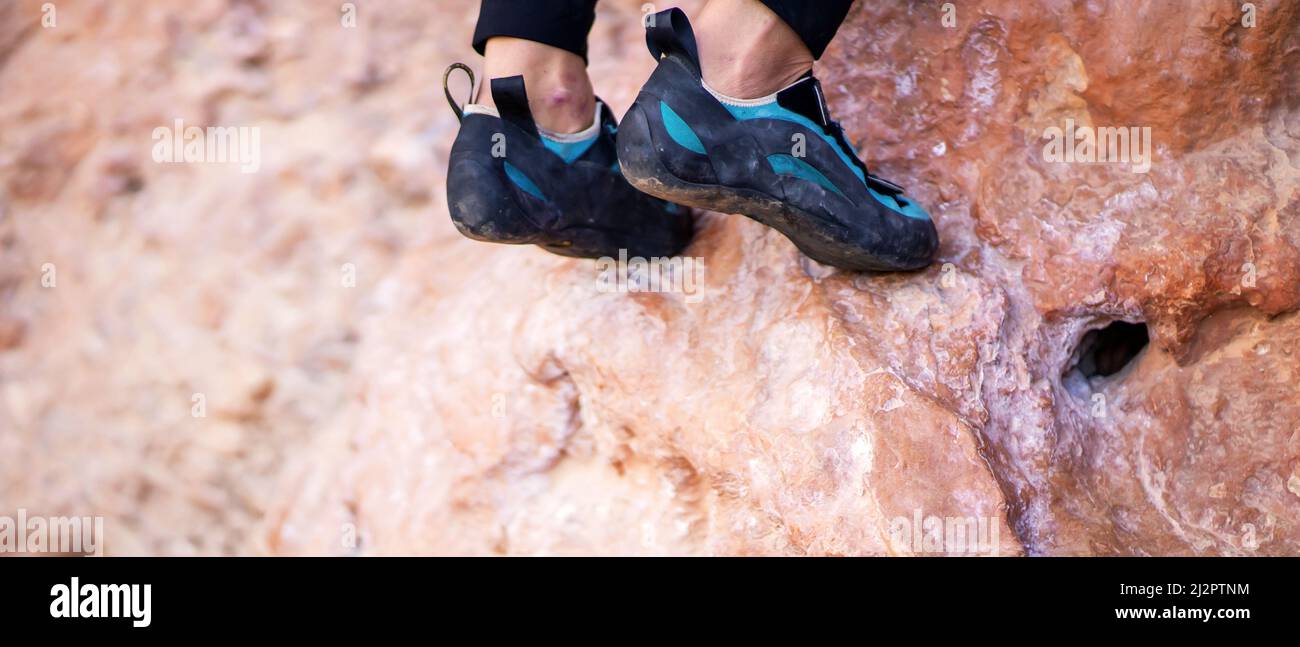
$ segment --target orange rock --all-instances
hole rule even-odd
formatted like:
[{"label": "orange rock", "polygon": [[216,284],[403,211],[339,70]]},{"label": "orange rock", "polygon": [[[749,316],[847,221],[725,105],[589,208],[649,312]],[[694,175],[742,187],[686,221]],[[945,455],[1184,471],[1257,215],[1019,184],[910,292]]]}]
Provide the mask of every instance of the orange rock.
[{"label": "orange rock", "polygon": [[[934,212],[944,240],[939,264],[909,275],[850,275],[804,260],[784,238],[740,216],[707,215],[685,257],[704,269],[700,293],[607,292],[598,263],[467,242],[449,226],[441,181],[456,122],[431,87],[447,62],[477,60],[467,45],[477,2],[393,0],[343,26],[335,8],[304,1],[251,4],[234,13],[218,0],[124,10],[108,0],[59,5],[59,27],[42,29],[39,1],[0,6],[0,310],[22,330],[0,355],[0,507],[104,515],[109,554],[1130,554],[1295,554],[1300,551],[1300,319],[1300,114],[1296,108],[1300,5],[1259,1],[1254,27],[1244,26],[1237,2],[962,1],[949,28],[937,3],[860,2],[818,70],[837,116],[874,170],[905,185]],[[653,63],[641,43],[640,2],[605,0],[592,39],[592,74],[601,97],[623,110]],[[156,164],[149,158],[150,130],[179,118],[200,126],[261,126],[264,158],[257,174],[213,164]],[[1150,166],[1050,162],[1044,135],[1071,122],[1106,142],[1104,127],[1149,129]],[[193,416],[194,395],[204,394],[207,416]]]}]

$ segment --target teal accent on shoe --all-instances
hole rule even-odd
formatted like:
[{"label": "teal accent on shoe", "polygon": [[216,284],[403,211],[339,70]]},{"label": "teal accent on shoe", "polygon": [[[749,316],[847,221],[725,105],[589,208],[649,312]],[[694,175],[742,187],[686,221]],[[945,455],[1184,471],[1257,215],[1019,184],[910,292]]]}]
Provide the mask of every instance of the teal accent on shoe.
[{"label": "teal accent on shoe", "polygon": [[922,220],[929,220],[930,216],[925,210],[904,195],[894,196],[883,195],[868,187],[868,190],[876,200],[898,213],[907,217]]},{"label": "teal accent on shoe", "polygon": [[683,119],[665,103],[660,101],[662,119],[669,136],[680,146],[697,154],[704,155],[706,151],[700,139]]},{"label": "teal accent on shoe", "polygon": [[[774,102],[768,104],[753,106],[737,106],[724,103],[724,107],[737,119],[741,121],[757,119],[775,119],[793,122],[801,125],[815,133],[819,134],[841,158],[847,167],[866,185],[865,175],[849,156],[849,152],[843,151],[834,137],[825,134],[821,126],[804,116],[789,110]],[[856,150],[851,153],[856,156]]]},{"label": "teal accent on shoe", "polygon": [[812,166],[801,160],[790,155],[776,154],[767,157],[767,161],[776,174],[790,176],[816,183],[826,189],[844,197],[843,193],[823,174]]},{"label": "teal accent on shoe", "polygon": [[545,147],[553,152],[564,160],[566,164],[571,164],[588,151],[597,140],[600,134],[597,134],[588,139],[577,142],[561,142],[550,139],[545,136],[541,136],[541,140]]},{"label": "teal accent on shoe", "polygon": [[510,180],[522,190],[539,199],[545,201],[545,197],[535,183],[521,171],[508,162],[504,162],[504,168],[506,173]]},{"label": "teal accent on shoe", "polygon": [[[723,104],[734,117],[741,121],[755,119],[779,119],[797,123],[819,134],[837,153],[845,164],[864,184],[875,199],[897,213],[910,218],[927,220],[931,218],[927,212],[913,201],[902,195],[896,198],[879,193],[868,185],[864,174],[848,155],[858,156],[856,150],[843,151],[833,137],[826,135],[819,125],[804,116],[789,110],[776,103],[757,106],[735,106],[728,104]],[[841,192],[821,173],[805,162],[789,156],[774,155],[768,158],[776,172],[792,175],[817,182],[843,196]],[[785,172],[777,169],[773,157],[785,157],[801,165],[798,172]],[[788,165],[789,162],[779,162]],[[810,172],[817,177],[810,176]]]}]

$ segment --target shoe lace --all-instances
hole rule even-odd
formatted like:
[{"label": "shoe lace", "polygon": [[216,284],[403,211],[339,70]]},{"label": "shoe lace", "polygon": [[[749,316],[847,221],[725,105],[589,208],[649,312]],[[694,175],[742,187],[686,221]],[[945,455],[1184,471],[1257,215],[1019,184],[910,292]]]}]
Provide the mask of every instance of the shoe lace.
[{"label": "shoe lace", "polygon": [[888,180],[873,175],[865,164],[856,153],[856,149],[850,145],[840,122],[829,118],[826,129],[827,133],[832,136],[849,156],[852,162],[862,170],[868,186],[879,192],[892,196],[899,196],[906,193],[905,188]]},{"label": "shoe lace", "polygon": [[[458,62],[452,64],[446,69],[443,79],[444,92],[448,102],[459,122],[463,121],[465,105],[475,101],[477,97],[477,93],[475,90],[475,76],[471,68],[464,64]],[[465,104],[457,105],[449,86],[449,81],[452,71],[461,70],[468,76],[470,85],[470,92]],[[478,91],[482,89],[480,84]]]}]

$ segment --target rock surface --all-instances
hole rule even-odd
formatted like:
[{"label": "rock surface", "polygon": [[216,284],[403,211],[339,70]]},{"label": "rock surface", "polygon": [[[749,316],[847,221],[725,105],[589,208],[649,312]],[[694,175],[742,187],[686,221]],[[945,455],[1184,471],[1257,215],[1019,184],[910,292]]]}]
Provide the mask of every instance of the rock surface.
[{"label": "rock surface", "polygon": [[[684,257],[705,269],[696,292],[603,292],[597,263],[462,241],[447,223],[441,179],[455,123],[434,84],[449,61],[477,61],[464,45],[476,14],[471,1],[359,3],[356,29],[317,2],[201,2],[126,10],[117,2],[59,3],[58,27],[42,30],[38,1],[0,6],[0,509],[106,515],[109,553],[538,554],[898,554],[971,552],[918,540],[921,519],[988,521],[989,554],[1295,554],[1300,551],[1300,92],[1300,6],[1260,1],[1252,28],[1231,2],[960,2],[949,28],[939,3],[861,2],[818,70],[838,117],[869,163],[931,207],[944,240],[939,265],[908,275],[845,274],[807,261],[782,237],[740,216],[708,214]],[[149,132],[179,117],[190,123],[262,127],[262,170],[246,176],[231,166],[153,163]],[[621,111],[651,68],[639,35],[639,3],[604,1],[592,42],[596,90]],[[1082,127],[1149,127],[1154,151],[1147,174],[1124,165],[1046,162],[1043,133],[1068,121]],[[192,417],[195,394],[204,394],[207,416]],[[47,264],[57,270],[57,288],[42,287]]]}]

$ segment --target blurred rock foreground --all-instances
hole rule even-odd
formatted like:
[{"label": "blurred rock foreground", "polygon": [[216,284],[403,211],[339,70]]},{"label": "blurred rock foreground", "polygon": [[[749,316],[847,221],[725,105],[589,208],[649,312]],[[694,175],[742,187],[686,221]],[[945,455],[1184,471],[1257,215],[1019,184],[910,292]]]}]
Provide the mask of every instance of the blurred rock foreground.
[{"label": "blurred rock foreground", "polygon": [[[460,240],[445,216],[444,166],[456,124],[437,87],[448,62],[481,63],[466,47],[477,5],[467,0],[357,1],[356,27],[344,27],[337,2],[60,2],[50,28],[37,0],[0,2],[0,514],[104,515],[109,554],[905,554],[964,551],[919,540],[931,520],[979,520],[997,554],[1295,554],[1300,551],[1300,165],[1300,4],[1257,1],[1253,27],[1243,25],[1239,2],[961,1],[949,28],[938,2],[861,0],[819,70],[837,115],[872,166],[931,207],[944,240],[941,263],[920,274],[844,274],[804,260],[784,238],[740,216],[707,214],[686,256],[706,264],[701,294],[602,292],[596,263]],[[639,32],[640,2],[606,0],[591,41],[596,90],[622,113],[651,67]],[[151,132],[180,118],[190,125],[259,127],[262,166],[154,163]],[[1155,152],[1148,174],[1120,165],[1045,162],[1043,133],[1070,120],[1079,127],[1149,127]]]}]

